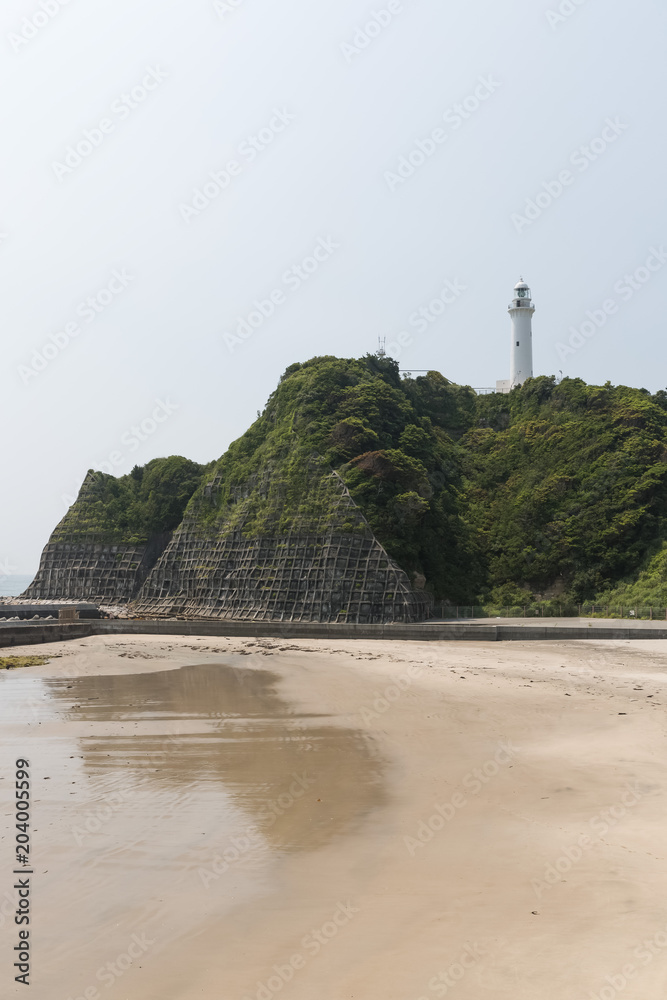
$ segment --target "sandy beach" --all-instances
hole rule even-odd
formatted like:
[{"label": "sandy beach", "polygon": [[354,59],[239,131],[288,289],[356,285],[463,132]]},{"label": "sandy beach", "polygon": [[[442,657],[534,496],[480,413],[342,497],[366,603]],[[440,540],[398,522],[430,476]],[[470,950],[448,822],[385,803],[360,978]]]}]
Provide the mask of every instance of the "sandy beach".
[{"label": "sandy beach", "polygon": [[664,686],[667,643],[663,640],[494,643],[422,643],[99,636],[60,644],[11,649],[7,655],[53,655],[49,664],[0,673],[0,711],[3,739],[0,959],[3,997],[25,995],[13,978],[13,769],[18,756],[32,761],[34,855],[31,982],[37,1000],[273,1000],[420,1000],[449,995],[461,1000],[592,1000],[659,1000],[667,990],[667,869],[664,856],[666,806]]}]

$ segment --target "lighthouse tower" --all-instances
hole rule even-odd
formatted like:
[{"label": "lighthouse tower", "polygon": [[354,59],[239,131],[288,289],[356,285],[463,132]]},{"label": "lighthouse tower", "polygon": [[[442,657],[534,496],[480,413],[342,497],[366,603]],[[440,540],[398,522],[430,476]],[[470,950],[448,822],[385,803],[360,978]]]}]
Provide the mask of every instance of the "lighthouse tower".
[{"label": "lighthouse tower", "polygon": [[523,383],[526,379],[533,376],[532,337],[532,317],[536,309],[532,304],[530,287],[521,278],[515,287],[513,299],[508,308],[512,324],[510,383],[512,388]]},{"label": "lighthouse tower", "polygon": [[535,311],[531,297],[531,290],[521,277],[519,281],[514,288],[512,301],[508,308],[512,326],[511,336],[510,375],[509,380],[499,380],[496,385],[496,391],[503,392],[508,392],[513,388],[520,385],[527,379],[533,376],[532,339],[532,317]]}]

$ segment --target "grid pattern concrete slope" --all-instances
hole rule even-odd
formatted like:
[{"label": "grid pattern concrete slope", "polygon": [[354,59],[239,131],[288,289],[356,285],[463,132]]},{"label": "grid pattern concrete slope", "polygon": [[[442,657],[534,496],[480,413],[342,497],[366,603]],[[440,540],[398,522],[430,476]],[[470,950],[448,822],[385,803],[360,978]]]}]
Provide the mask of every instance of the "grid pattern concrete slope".
[{"label": "grid pattern concrete slope", "polygon": [[[245,538],[242,528],[243,513],[236,504],[214,523],[201,522],[196,509],[190,512],[148,577],[131,609],[137,614],[152,616],[174,616],[289,621],[370,623],[419,621],[428,613],[426,597],[413,591],[408,577],[379,544],[339,476],[330,473],[326,477],[314,473],[311,488],[318,497],[319,519],[303,521],[303,531],[294,520],[289,531]],[[203,491],[207,499],[214,499],[220,484],[215,482]]]},{"label": "grid pattern concrete slope", "polygon": [[238,535],[223,539],[199,538],[185,530],[178,533],[142,588],[131,608],[135,613],[150,616],[173,616],[290,621],[369,623],[421,621],[426,611],[425,601],[411,589],[407,575],[391,560],[375,538],[356,535],[298,536],[246,539]]},{"label": "grid pattern concrete slope", "polygon": [[268,621],[376,623],[418,621],[427,616],[428,602],[423,594],[415,593],[405,572],[389,557],[352,499],[342,479],[316,454],[293,460],[287,472],[284,463],[268,464],[230,484],[223,468],[197,492],[175,534],[154,535],[147,541],[122,535],[111,526],[105,533],[99,532],[94,479],[84,482],[79,498],[55,530],[43,552],[37,576],[22,598],[29,600],[86,600],[107,604],[128,603],[136,615]]},{"label": "grid pattern concrete slope", "polygon": [[112,603],[123,603],[130,600],[137,592],[159,553],[154,544],[114,544],[94,536],[64,541],[50,541],[44,548],[36,578],[21,597],[28,599],[70,599]]},{"label": "grid pattern concrete slope", "polygon": [[76,501],[56,527],[43,551],[36,577],[22,596],[27,600],[42,599],[53,600],[70,599],[119,604],[130,601],[137,593],[171,537],[171,532],[137,535],[129,528],[121,528],[114,524],[100,500],[102,480],[116,482],[111,476],[100,476],[91,469],[85,478]]}]

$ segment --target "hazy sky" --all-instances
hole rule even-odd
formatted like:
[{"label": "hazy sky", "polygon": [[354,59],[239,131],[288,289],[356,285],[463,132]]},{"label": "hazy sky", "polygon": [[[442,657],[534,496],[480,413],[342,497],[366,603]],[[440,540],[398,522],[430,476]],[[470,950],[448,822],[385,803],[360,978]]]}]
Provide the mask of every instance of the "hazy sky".
[{"label": "hazy sky", "polygon": [[90,466],[122,474],[156,456],[178,453],[203,462],[217,457],[247,428],[289,364],[319,354],[360,357],[384,335],[404,369],[436,368],[452,380],[481,388],[509,375],[509,299],[520,273],[533,288],[535,371],[660,389],[665,386],[664,319],[667,303],[667,236],[665,197],[665,0],[530,0],[377,0],[84,0],[5,0],[0,11],[3,175],[0,221],[3,453],[0,572],[33,572],[50,532],[63,515]]}]

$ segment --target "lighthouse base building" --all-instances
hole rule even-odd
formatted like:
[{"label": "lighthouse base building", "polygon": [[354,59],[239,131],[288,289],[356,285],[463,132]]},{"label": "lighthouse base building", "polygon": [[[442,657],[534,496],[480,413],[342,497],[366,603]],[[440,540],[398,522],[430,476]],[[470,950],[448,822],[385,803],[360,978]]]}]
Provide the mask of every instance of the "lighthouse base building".
[{"label": "lighthouse base building", "polygon": [[532,340],[532,317],[535,311],[532,301],[530,288],[521,278],[514,288],[512,301],[508,308],[511,322],[510,378],[496,381],[496,392],[507,393],[533,375]]}]

